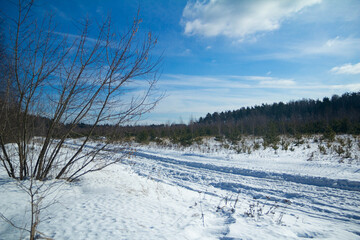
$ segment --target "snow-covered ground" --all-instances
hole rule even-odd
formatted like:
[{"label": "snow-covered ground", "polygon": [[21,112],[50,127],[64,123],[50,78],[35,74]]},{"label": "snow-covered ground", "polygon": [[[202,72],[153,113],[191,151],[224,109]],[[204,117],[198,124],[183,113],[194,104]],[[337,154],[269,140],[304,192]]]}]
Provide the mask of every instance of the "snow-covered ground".
[{"label": "snow-covered ground", "polygon": [[[323,144],[310,139],[298,146],[291,144],[292,150],[285,150],[269,148],[248,151],[248,153],[239,153],[230,147],[210,139],[202,144],[180,149],[171,145],[159,146],[152,144],[145,146],[137,145],[135,155],[119,164],[110,166],[102,171],[85,175],[77,183],[51,182],[51,190],[44,202],[45,209],[41,213],[42,220],[38,230],[48,237],[56,239],[301,239],[305,238],[328,239],[360,239],[360,177],[359,144],[352,137],[351,157],[346,159],[331,151],[337,143],[327,146],[327,154],[322,154],[319,145]],[[1,169],[0,180],[0,212],[19,226],[25,226],[28,218],[28,196]],[[13,239],[26,238],[26,234],[5,222],[0,222],[0,239]],[[114,143],[107,148],[114,158],[123,153],[117,151],[119,146]]]}]

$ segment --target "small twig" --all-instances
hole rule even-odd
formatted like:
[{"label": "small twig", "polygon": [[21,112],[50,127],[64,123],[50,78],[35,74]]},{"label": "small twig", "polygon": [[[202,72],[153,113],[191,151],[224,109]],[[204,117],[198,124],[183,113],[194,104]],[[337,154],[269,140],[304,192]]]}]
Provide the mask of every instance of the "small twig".
[{"label": "small twig", "polygon": [[11,220],[6,217],[1,213],[0,214],[0,218],[2,219],[13,227],[20,230],[29,232],[30,234],[30,231],[26,229],[15,225]]}]

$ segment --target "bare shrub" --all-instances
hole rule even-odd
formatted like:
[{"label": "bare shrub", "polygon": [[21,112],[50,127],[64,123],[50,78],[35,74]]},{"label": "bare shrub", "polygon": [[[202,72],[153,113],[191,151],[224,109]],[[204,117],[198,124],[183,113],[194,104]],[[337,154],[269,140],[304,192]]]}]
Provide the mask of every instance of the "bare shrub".
[{"label": "bare shrub", "polygon": [[[5,85],[2,85],[1,112],[2,120],[0,124],[0,161],[10,177],[22,180],[31,177],[41,181],[50,178],[64,178],[71,181],[88,172],[96,171],[121,160],[121,158],[104,161],[96,165],[92,164],[101,151],[106,149],[106,143],[97,148],[87,148],[97,126],[107,123],[117,126],[134,121],[155,107],[161,96],[155,95],[154,88],[158,78],[157,73],[160,59],[152,57],[151,52],[156,45],[158,39],[149,32],[144,35],[140,34],[139,29],[141,21],[138,14],[126,33],[119,33],[113,30],[110,16],[95,28],[89,19],[82,20],[80,34],[71,36],[57,32],[51,16],[39,19],[32,13],[33,1],[19,1],[17,18],[8,17],[6,22],[9,32],[5,35],[8,39],[6,47],[8,62],[12,63],[10,70],[6,72]],[[66,143],[66,139],[73,136],[79,136],[75,152],[68,158],[58,163],[59,154]],[[43,137],[34,166],[30,166],[28,155],[31,150],[29,147],[31,140],[36,134]],[[16,146],[17,158],[10,157],[6,145],[10,141]],[[78,126],[82,123],[87,123],[89,127],[79,132]],[[86,148],[86,157],[82,154]],[[123,149],[124,156],[127,151]]]}]

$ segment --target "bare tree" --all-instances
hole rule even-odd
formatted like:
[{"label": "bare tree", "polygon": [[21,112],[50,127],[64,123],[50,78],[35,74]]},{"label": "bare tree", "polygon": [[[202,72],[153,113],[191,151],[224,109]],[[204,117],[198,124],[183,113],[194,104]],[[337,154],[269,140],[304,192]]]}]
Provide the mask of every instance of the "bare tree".
[{"label": "bare tree", "polygon": [[[9,177],[20,179],[34,178],[41,181],[50,178],[64,178],[71,181],[89,172],[96,171],[120,161],[122,157],[116,158],[101,158],[107,145],[105,143],[95,149],[87,147],[98,125],[106,123],[119,126],[137,119],[155,107],[161,96],[154,94],[155,87],[158,77],[160,58],[155,58],[150,54],[158,42],[151,32],[140,34],[139,27],[141,20],[138,13],[128,31],[121,34],[113,30],[110,17],[94,27],[87,18],[81,24],[81,32],[77,35],[65,34],[57,31],[51,15],[39,19],[32,11],[33,1],[19,0],[17,18],[8,18],[10,32],[6,34],[7,60],[11,66],[2,80],[5,84],[2,89],[4,94],[1,98],[1,113],[3,120],[0,126],[0,160]],[[61,157],[67,145],[67,139],[74,134],[76,127],[81,123],[90,124],[90,128],[77,142],[76,147],[66,159]],[[32,150],[30,142],[41,132],[42,138],[37,140],[37,148]],[[125,147],[122,155],[130,154]],[[30,151],[33,159],[30,159]]]},{"label": "bare tree", "polygon": [[[52,185],[44,181],[51,178],[64,179],[72,181],[90,172],[97,171],[120,161],[131,152],[127,146],[120,147],[116,159],[109,154],[106,142],[94,147],[89,146],[97,126],[105,123],[120,126],[139,119],[143,114],[153,109],[162,96],[154,93],[161,56],[154,59],[151,54],[158,40],[149,32],[141,35],[139,28],[141,21],[138,13],[129,29],[123,33],[113,31],[110,17],[94,26],[88,18],[79,23],[80,33],[76,35],[67,34],[57,31],[52,15],[38,18],[33,11],[34,0],[19,0],[17,6],[17,18],[3,17],[6,28],[2,29],[0,43],[0,163],[10,178],[18,179],[18,186],[29,195],[30,211],[30,228],[17,225],[0,213],[1,218],[15,227],[29,232],[31,239],[35,239],[37,235],[45,236],[36,229],[41,221],[40,212],[54,201],[49,201],[44,205],[44,200],[52,189]],[[80,133],[76,129],[80,123],[86,123],[88,128],[75,143],[69,144],[68,138]]]}]

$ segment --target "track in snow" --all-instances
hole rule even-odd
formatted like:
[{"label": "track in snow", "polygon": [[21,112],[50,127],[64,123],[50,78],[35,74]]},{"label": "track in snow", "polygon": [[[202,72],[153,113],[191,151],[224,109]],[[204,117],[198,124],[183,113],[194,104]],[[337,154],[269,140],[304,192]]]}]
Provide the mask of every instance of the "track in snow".
[{"label": "track in snow", "polygon": [[360,224],[360,210],[359,206],[360,200],[360,182],[320,177],[294,175],[283,173],[278,173],[231,167],[227,167],[204,163],[187,161],[186,153],[181,159],[170,156],[160,156],[150,153],[142,151],[138,151],[135,158],[125,162],[133,165],[133,169],[140,175],[149,176],[154,179],[166,182],[195,190],[201,192],[206,192],[210,194],[220,194],[217,192],[241,193],[268,204],[271,202],[278,202],[278,203],[290,201],[291,205],[287,207],[296,211],[300,211],[310,216],[325,219],[332,219],[347,222],[351,221]]}]

